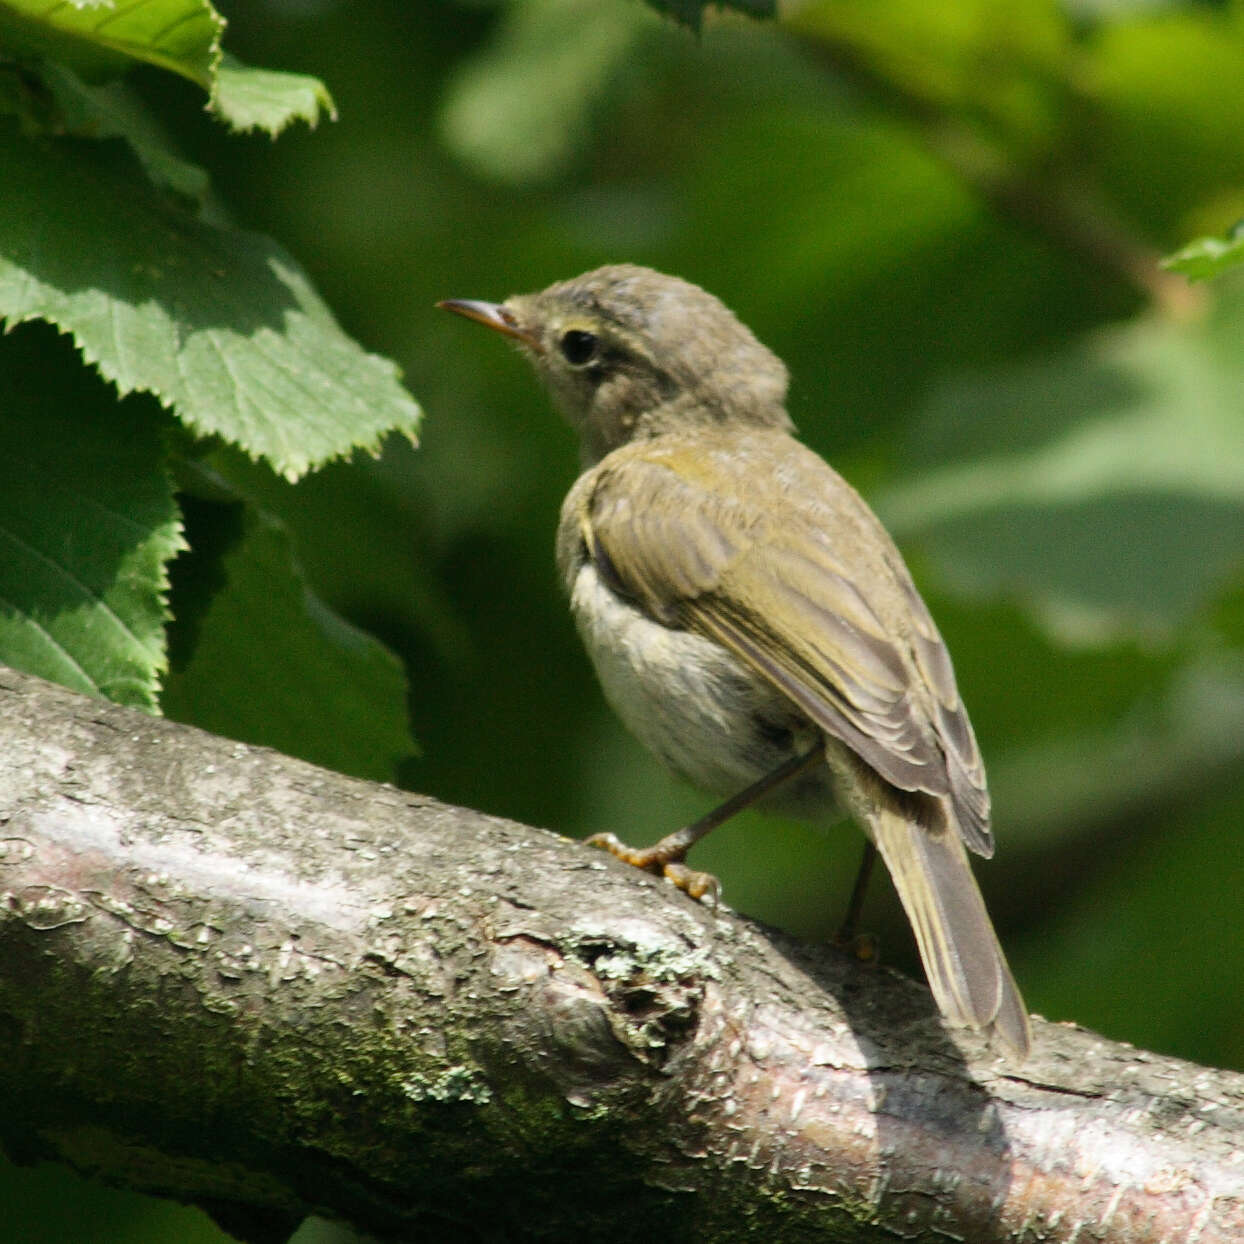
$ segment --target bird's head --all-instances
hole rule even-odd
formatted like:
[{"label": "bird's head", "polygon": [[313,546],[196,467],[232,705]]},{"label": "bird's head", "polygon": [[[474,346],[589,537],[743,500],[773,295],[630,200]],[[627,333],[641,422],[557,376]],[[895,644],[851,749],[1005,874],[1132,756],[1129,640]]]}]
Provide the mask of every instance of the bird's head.
[{"label": "bird's head", "polygon": [[437,305],[482,323],[518,342],[546,383],[556,405],[579,432],[587,463],[632,440],[705,426],[790,428],[784,405],[788,377],[784,365],[716,298],[689,282],[634,265],[610,265],[529,295],[513,296],[500,304],[452,299]]}]

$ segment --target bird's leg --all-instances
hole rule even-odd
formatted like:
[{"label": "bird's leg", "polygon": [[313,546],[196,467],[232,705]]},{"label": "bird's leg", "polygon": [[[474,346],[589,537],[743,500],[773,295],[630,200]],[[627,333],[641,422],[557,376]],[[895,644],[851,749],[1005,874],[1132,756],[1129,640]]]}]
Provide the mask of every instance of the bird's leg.
[{"label": "bird's leg", "polygon": [[870,935],[857,933],[857,928],[872,871],[878,854],[877,849],[871,839],[866,839],[863,851],[845,916],[834,939],[835,944],[849,950],[861,961],[874,961],[877,957],[876,939]]},{"label": "bird's leg", "polygon": [[627,863],[664,877],[696,899],[709,895],[715,902],[721,889],[717,879],[710,874],[687,868],[683,862],[690,848],[714,829],[779,786],[824,760],[824,747],[819,745],[806,753],[791,758],[696,821],[668,835],[646,849],[626,846],[612,833],[597,833],[584,840],[589,845],[601,848]]}]

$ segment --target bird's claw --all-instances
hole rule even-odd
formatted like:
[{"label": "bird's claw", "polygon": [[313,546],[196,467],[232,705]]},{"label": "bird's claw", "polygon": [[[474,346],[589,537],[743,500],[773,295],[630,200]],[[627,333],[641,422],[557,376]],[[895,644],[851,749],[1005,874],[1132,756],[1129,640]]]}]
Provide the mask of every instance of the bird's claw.
[{"label": "bird's claw", "polygon": [[880,961],[880,949],[879,942],[875,935],[868,933],[857,933],[846,930],[840,930],[833,939],[833,945],[844,951],[858,962],[866,966],[876,966]]},{"label": "bird's claw", "polygon": [[718,880],[713,874],[688,868],[680,858],[662,849],[660,843],[648,848],[635,848],[622,843],[612,832],[601,832],[586,838],[584,844],[604,850],[626,863],[664,878],[695,900],[707,899],[711,906],[717,906],[721,888]]}]

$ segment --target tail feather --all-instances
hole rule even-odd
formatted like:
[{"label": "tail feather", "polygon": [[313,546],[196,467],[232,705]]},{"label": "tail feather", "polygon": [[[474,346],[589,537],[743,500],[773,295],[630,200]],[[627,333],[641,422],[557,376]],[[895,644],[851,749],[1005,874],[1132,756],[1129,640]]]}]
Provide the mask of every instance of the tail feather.
[{"label": "tail feather", "polygon": [[971,869],[962,840],[953,827],[949,832],[933,833],[892,809],[879,809],[868,818],[871,833],[890,874],[913,929],[932,992],[943,1014],[953,1023],[980,1028],[997,1037],[1020,1059],[1027,1055],[1030,1042],[1028,1015],[995,933]]}]

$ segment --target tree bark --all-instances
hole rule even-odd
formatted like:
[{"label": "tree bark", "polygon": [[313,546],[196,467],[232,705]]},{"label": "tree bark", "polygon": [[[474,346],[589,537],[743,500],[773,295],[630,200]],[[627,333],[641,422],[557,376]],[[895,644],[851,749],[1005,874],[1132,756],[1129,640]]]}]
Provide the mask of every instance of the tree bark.
[{"label": "tree bark", "polygon": [[971,1033],[947,1033],[923,987],[832,950],[802,946],[548,832],[462,810],[83,697],[9,670],[0,670],[0,1144],[18,1162],[50,1156],[119,1184],[204,1205],[244,1239],[278,1239],[311,1212],[393,1239],[536,1240],[945,1239],[1212,1243],[1244,1240],[1244,1078],[1113,1044],[1078,1028],[1038,1021],[1030,1060],[1010,1067]]}]

